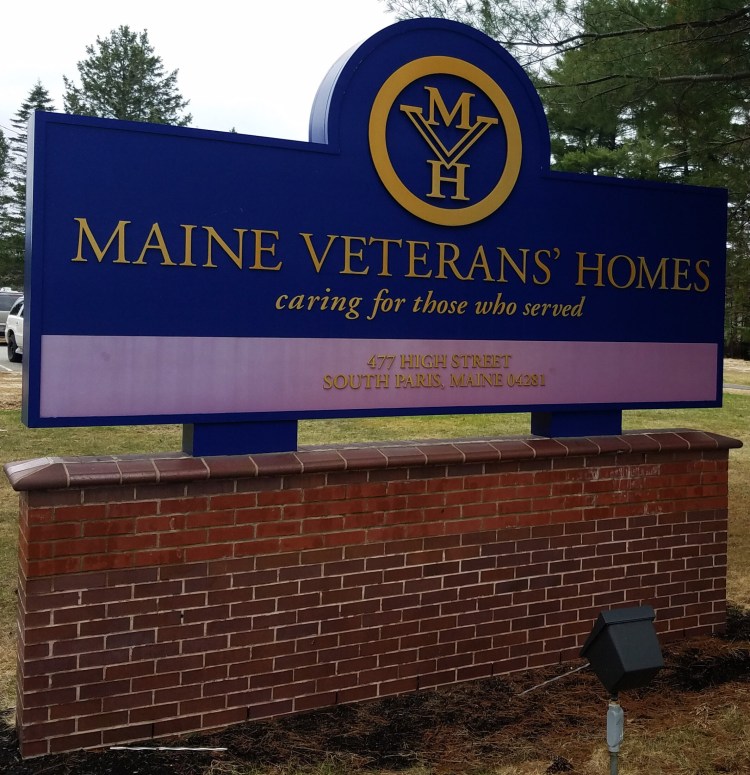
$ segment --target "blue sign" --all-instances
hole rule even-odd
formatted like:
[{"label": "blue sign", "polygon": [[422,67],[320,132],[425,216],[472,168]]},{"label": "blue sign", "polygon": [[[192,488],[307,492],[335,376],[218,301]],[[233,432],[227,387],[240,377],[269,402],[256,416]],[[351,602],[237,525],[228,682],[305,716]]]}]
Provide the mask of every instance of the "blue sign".
[{"label": "blue sign", "polygon": [[312,110],[309,143],[55,114],[35,114],[29,184],[33,192],[26,288],[28,306],[24,417],[29,426],[177,422],[197,428],[249,422],[293,423],[302,417],[483,411],[618,412],[625,407],[720,406],[727,197],[721,190],[550,172],[549,134],[539,97],[521,67],[494,41],[469,27],[441,20],[401,22],[378,33],[339,61],[322,84]]}]

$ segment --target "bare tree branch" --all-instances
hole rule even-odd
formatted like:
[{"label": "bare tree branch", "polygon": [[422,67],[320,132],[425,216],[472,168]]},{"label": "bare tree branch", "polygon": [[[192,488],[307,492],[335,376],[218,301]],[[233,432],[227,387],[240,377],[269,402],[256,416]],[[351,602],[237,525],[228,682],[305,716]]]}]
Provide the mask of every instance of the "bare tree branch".
[{"label": "bare tree branch", "polygon": [[660,84],[675,83],[722,83],[744,81],[750,81],[750,70],[731,73],[685,74],[670,76],[659,76],[624,74],[611,74],[590,80],[572,83],[542,83],[538,85],[538,89],[555,89],[592,86],[614,80],[651,82]]},{"label": "bare tree branch", "polygon": [[634,36],[689,29],[695,29],[716,28],[733,22],[743,18],[750,18],[750,6],[745,6],[736,11],[716,19],[706,20],[697,20],[653,26],[647,25],[609,32],[582,32],[564,39],[549,42],[529,41],[498,41],[504,46],[531,46],[539,48],[561,48],[568,45],[578,43],[578,44],[621,37]]}]

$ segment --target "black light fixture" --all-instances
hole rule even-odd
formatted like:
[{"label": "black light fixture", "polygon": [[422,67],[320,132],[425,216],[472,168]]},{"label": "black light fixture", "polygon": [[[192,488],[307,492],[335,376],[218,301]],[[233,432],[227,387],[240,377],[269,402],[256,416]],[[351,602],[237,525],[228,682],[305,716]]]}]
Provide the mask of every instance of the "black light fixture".
[{"label": "black light fixture", "polygon": [[664,665],[661,651],[653,624],[655,613],[650,605],[601,612],[579,655],[585,658],[610,695],[607,717],[607,743],[610,754],[610,775],[616,775],[618,768],[618,755],[624,732],[624,715],[618,699],[618,692],[646,686]]},{"label": "black light fixture", "polygon": [[612,697],[617,696],[618,692],[646,686],[664,665],[661,651],[653,624],[655,617],[654,608],[646,606],[601,611],[579,655],[586,658],[597,676]]}]

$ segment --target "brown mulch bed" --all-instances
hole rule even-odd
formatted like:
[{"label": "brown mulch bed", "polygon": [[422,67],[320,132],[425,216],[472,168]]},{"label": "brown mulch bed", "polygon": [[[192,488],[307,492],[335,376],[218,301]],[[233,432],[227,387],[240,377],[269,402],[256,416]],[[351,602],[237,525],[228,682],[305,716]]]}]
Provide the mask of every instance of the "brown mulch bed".
[{"label": "brown mulch bed", "polygon": [[[576,772],[576,765],[604,735],[607,694],[589,669],[566,676],[573,664],[553,669],[532,671],[376,701],[332,708],[275,720],[238,725],[221,732],[167,742],[147,741],[144,746],[169,745],[227,748],[221,753],[108,751],[82,752],[20,761],[15,733],[6,727],[0,736],[0,773],[7,775],[198,775],[231,771],[231,764],[253,767],[314,766],[332,762],[348,772],[382,769],[394,772],[422,764],[434,773],[471,773],[496,765],[533,760],[548,762],[546,773]],[[628,717],[645,720],[651,729],[678,711],[689,712],[714,698],[731,694],[732,685],[750,682],[750,613],[731,608],[727,636],[695,639],[663,648],[666,667],[647,688],[627,693],[622,699]],[[563,678],[526,694],[520,693],[559,675]]]}]

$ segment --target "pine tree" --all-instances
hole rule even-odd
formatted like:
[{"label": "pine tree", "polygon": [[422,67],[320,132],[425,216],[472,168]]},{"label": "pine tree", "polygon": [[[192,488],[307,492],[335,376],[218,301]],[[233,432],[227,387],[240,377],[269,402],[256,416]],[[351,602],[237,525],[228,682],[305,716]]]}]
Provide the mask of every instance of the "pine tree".
[{"label": "pine tree", "polygon": [[2,233],[2,217],[5,211],[6,197],[8,196],[9,184],[9,173],[10,147],[1,128],[0,131],[0,236]]},{"label": "pine tree", "polygon": [[54,111],[55,108],[48,92],[41,82],[37,81],[30,91],[26,99],[16,113],[10,120],[14,130],[14,134],[10,139],[10,144],[12,157],[11,162],[10,183],[13,194],[13,204],[15,215],[21,219],[21,231],[23,231],[23,219],[25,211],[26,176],[26,166],[28,138],[28,124],[34,112],[41,111]]},{"label": "pine tree", "polygon": [[97,37],[95,44],[86,47],[87,58],[77,64],[80,86],[65,76],[64,105],[66,112],[83,115],[186,126],[192,121],[192,115],[182,113],[188,103],[177,90],[177,69],[167,74],[161,60],[150,45],[147,30],[137,33],[126,26],[121,26],[104,39]]},{"label": "pine tree", "polygon": [[9,146],[1,128],[0,131],[0,191],[7,181],[7,168],[9,153]]},{"label": "pine tree", "polygon": [[36,111],[53,111],[54,107],[48,92],[38,80],[11,121],[15,133],[10,139],[10,146],[8,180],[8,202],[6,208],[4,243],[5,251],[7,281],[19,286],[23,277],[23,258],[25,235],[27,151],[29,121]]},{"label": "pine tree", "polygon": [[0,132],[0,287],[12,282],[8,275],[8,267],[12,262],[12,257],[10,240],[9,207],[11,202],[9,177],[10,147],[1,129]]}]

